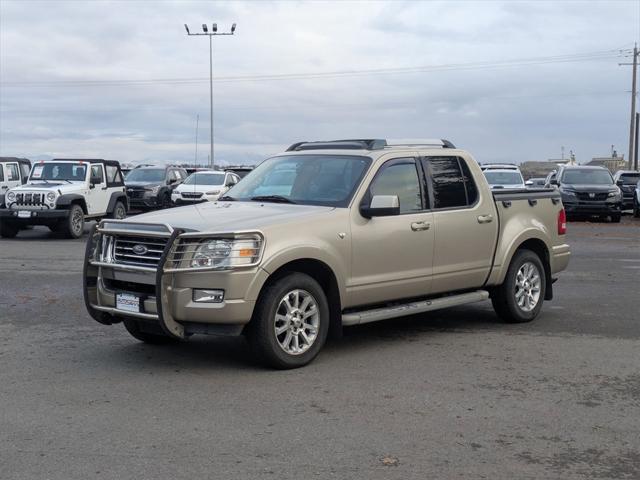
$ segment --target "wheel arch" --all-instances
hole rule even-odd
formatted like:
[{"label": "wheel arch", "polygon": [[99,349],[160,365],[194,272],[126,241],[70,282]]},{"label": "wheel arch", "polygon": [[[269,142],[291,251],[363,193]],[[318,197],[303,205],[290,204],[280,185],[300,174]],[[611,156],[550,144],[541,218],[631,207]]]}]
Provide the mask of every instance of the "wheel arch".
[{"label": "wheel arch", "polygon": [[552,300],[553,295],[550,260],[550,253],[546,242],[542,239],[538,237],[531,237],[514,243],[509,255],[507,261],[503,262],[501,271],[496,284],[499,285],[504,282],[508,269],[514,257],[518,251],[525,250],[529,250],[535,253],[540,259],[543,265],[545,277],[545,282],[546,286],[544,300]]},{"label": "wheel arch", "polygon": [[108,205],[107,210],[107,214],[113,213],[116,204],[119,200],[124,204],[125,208],[125,212],[129,210],[128,198],[124,192],[120,191],[116,192],[112,192]]},{"label": "wheel arch", "polygon": [[82,209],[85,215],[87,215],[88,211],[85,198],[81,195],[77,194],[66,194],[59,197],[56,203],[57,208],[69,209],[72,204],[78,204]]},{"label": "wheel arch", "polygon": [[330,327],[329,334],[333,337],[341,335],[342,329],[342,303],[340,286],[336,274],[329,264],[317,258],[301,258],[299,259],[291,260],[278,266],[269,276],[260,289],[260,295],[267,286],[290,273],[303,273],[308,275],[319,283],[326,295],[330,313]]}]

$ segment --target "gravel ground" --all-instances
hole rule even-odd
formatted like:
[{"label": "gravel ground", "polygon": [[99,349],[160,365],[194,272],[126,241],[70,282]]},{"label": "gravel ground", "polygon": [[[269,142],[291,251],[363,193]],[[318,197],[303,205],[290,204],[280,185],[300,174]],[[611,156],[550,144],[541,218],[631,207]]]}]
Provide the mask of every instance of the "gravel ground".
[{"label": "gravel ground", "polygon": [[556,300],[546,304],[539,319],[527,325],[504,325],[495,318],[489,302],[348,329],[344,337],[329,344],[317,360],[306,368],[285,372],[265,370],[253,363],[243,338],[196,337],[178,346],[152,347],[134,341],[121,325],[106,327],[93,322],[84,310],[80,285],[84,241],[61,240],[40,227],[22,233],[16,240],[0,240],[0,477],[4,479],[53,479],[334,478],[375,479],[484,478],[493,479],[538,478],[579,479],[640,478],[640,313],[640,221],[625,217],[622,224],[574,222],[568,226],[573,255],[570,267],[555,285]]}]

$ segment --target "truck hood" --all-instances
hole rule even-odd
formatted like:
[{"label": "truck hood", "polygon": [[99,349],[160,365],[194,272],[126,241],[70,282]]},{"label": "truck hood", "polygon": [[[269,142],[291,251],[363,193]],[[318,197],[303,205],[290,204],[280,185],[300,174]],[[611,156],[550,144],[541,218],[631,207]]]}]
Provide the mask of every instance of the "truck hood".
[{"label": "truck hood", "polygon": [[80,192],[85,190],[85,186],[84,182],[76,182],[72,183],[64,182],[54,182],[50,181],[48,184],[43,182],[37,182],[29,183],[12,188],[11,191],[16,193],[40,191],[52,191],[58,192],[63,195],[67,194]]},{"label": "truck hood", "polygon": [[154,223],[167,224],[173,228],[181,228],[194,231],[229,232],[244,230],[261,229],[266,226],[271,227],[275,225],[287,223],[300,218],[326,213],[332,211],[334,207],[296,205],[261,202],[208,202],[200,204],[147,213],[128,218],[125,222],[136,223]]},{"label": "truck hood", "polygon": [[135,188],[139,188],[143,187],[146,188],[150,188],[164,185],[164,183],[162,182],[154,182],[132,181],[125,181],[125,185],[128,189],[130,187]]}]

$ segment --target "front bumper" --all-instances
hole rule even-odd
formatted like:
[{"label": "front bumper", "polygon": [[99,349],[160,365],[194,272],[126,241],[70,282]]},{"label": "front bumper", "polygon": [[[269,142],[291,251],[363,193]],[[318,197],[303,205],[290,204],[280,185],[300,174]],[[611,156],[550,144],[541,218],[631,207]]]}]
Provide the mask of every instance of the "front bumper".
[{"label": "front bumper", "polygon": [[161,206],[158,196],[140,197],[133,197],[128,195],[128,200],[130,208],[152,208]]},{"label": "front bumper", "polygon": [[[168,242],[158,267],[155,271],[118,264],[103,264],[92,260],[98,233],[95,226],[90,235],[85,256],[84,275],[84,286],[85,304],[92,317],[100,323],[107,324],[117,323],[124,317],[156,323],[169,335],[180,338],[191,333],[203,333],[233,335],[240,334],[244,325],[250,321],[260,289],[268,277],[268,273],[260,267],[222,271],[178,272],[164,272],[164,264],[173,243],[180,232],[174,231]],[[193,301],[193,289],[219,289],[225,291],[224,300],[219,303],[203,303]],[[140,313],[117,309],[116,297],[117,293],[132,293],[140,297]]]},{"label": "front bumper", "polygon": [[[63,209],[22,210],[18,208],[12,209],[2,208],[0,211],[0,220],[13,223],[20,225],[48,225],[56,223],[60,220],[68,218],[69,214],[69,210]],[[29,217],[20,217],[20,212],[29,212]]]},{"label": "front bumper", "polygon": [[602,215],[619,214],[621,211],[621,202],[616,202],[596,201],[590,202],[588,201],[568,202],[563,199],[563,205],[567,214],[581,214]]}]

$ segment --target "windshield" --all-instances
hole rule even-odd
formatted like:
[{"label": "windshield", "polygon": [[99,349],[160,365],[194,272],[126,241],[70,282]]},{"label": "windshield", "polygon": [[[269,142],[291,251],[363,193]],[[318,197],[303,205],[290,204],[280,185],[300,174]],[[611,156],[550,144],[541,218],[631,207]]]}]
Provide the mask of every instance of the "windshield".
[{"label": "windshield", "polygon": [[361,156],[323,155],[292,155],[271,158],[265,161],[253,170],[240,182],[227,192],[227,196],[237,200],[249,201],[254,197],[264,197],[273,196],[282,197],[294,203],[316,205],[343,207],[347,206],[359,183],[371,162],[370,158]]},{"label": "windshield", "polygon": [[134,169],[129,172],[126,177],[124,181],[131,182],[163,182],[165,178],[165,169],[153,169],[145,168],[143,169]]},{"label": "windshield", "polygon": [[522,184],[523,182],[522,177],[520,173],[516,171],[489,171],[484,172],[485,176],[487,180],[490,185],[505,185]]},{"label": "windshield", "polygon": [[640,179],[640,173],[636,173],[638,174],[623,174],[621,175],[619,180],[621,180],[622,181],[624,185],[636,185]]},{"label": "windshield", "polygon": [[52,181],[84,181],[85,179],[88,164],[77,162],[79,163],[65,162],[47,162],[34,165],[30,176],[30,180],[35,181],[41,180]]},{"label": "windshield", "polygon": [[561,181],[562,183],[573,184],[607,185],[612,184],[613,180],[609,172],[605,170],[593,169],[574,169],[570,170],[566,170],[563,175]]},{"label": "windshield", "polygon": [[224,173],[194,173],[187,178],[182,184],[189,185],[217,185],[219,186],[223,184],[225,175]]}]

